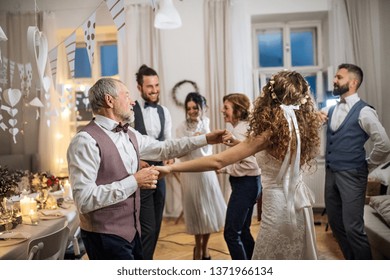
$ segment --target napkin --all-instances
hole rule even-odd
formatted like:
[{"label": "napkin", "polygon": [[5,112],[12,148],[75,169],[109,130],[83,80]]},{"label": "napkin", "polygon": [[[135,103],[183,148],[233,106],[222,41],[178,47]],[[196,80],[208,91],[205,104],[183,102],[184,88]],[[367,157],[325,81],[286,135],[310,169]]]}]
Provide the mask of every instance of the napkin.
[{"label": "napkin", "polygon": [[4,232],[0,234],[0,240],[15,239],[26,239],[30,238],[30,234],[29,233],[21,232],[15,232],[9,231],[11,232]]},{"label": "napkin", "polygon": [[58,210],[43,209],[39,211],[39,214],[45,216],[51,216],[60,217],[64,216],[63,212],[59,210]]}]

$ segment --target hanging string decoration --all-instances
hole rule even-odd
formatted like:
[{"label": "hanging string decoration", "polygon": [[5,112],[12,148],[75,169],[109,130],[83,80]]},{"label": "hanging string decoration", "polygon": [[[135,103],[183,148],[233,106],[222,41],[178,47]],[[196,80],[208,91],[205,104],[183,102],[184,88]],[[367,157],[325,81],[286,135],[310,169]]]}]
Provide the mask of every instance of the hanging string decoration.
[{"label": "hanging string decoration", "polygon": [[119,34],[122,41],[124,41],[125,37],[125,18],[124,5],[124,1],[122,0],[107,0],[106,3],[111,15],[114,22],[117,28]]},{"label": "hanging string decoration", "polygon": [[37,97],[34,98],[34,99],[29,102],[29,105],[37,108],[36,113],[36,120],[38,119],[40,115],[39,110],[39,108],[43,108],[44,106],[40,99]]},{"label": "hanging string decoration", "polygon": [[25,63],[25,87],[24,89],[22,88],[26,93],[26,97],[27,96],[29,95],[32,83],[32,67],[31,63],[27,63],[26,65]]},{"label": "hanging string decoration", "polygon": [[6,90],[5,90],[3,94],[3,99],[10,107],[3,105],[2,104],[1,109],[5,110],[10,116],[10,120],[9,118],[8,122],[10,126],[9,131],[13,137],[13,140],[16,145],[16,136],[19,132],[19,129],[15,126],[17,125],[17,121],[16,116],[18,112],[18,108],[14,108],[18,103],[23,95],[19,89],[14,89],[10,88]]},{"label": "hanging string decoration", "polygon": [[47,81],[45,86],[44,77],[47,60],[48,54],[48,42],[46,37],[44,33],[39,31],[38,26],[29,26],[27,33],[27,45],[29,53],[30,59],[34,64],[37,70],[41,87],[42,88],[43,86],[46,92]]},{"label": "hanging string decoration", "polygon": [[95,46],[95,35],[96,17],[96,13],[93,13],[90,17],[83,25],[84,37],[89,60],[91,67],[92,68]]},{"label": "hanging string decoration", "polygon": [[76,41],[76,32],[74,31],[65,41],[65,45],[67,57],[67,59],[69,66],[69,70],[72,78],[74,78],[75,66],[75,59]]},{"label": "hanging string decoration", "polygon": [[14,72],[15,66],[15,62],[12,60],[9,61],[10,73],[10,83],[12,86],[13,82]]},{"label": "hanging string decoration", "polygon": [[57,60],[58,52],[58,47],[55,47],[49,52],[48,57],[49,55],[49,60],[52,77],[52,81],[54,86],[55,89],[56,87],[56,82],[57,68],[57,64],[58,58]]}]

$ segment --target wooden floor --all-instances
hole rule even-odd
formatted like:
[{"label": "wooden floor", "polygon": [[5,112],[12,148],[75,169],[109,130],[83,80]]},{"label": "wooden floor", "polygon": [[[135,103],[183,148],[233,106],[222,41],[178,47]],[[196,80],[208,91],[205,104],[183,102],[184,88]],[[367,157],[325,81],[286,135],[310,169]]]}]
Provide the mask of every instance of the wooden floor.
[{"label": "wooden floor", "polygon": [[[184,219],[179,219],[165,218],[163,222],[159,240],[157,246],[156,251],[154,255],[154,259],[159,260],[190,260],[193,258],[194,238],[193,236],[186,233],[185,228]],[[326,260],[334,260],[343,259],[341,252],[334,238],[330,229],[326,230],[326,215],[322,217],[321,212],[314,213],[314,216],[316,224],[321,223],[321,224],[315,226],[319,259]],[[209,248],[212,259],[217,260],[231,260],[222,232],[212,234],[209,241]],[[254,237],[256,237],[258,232],[260,223],[254,218],[251,229]]]}]

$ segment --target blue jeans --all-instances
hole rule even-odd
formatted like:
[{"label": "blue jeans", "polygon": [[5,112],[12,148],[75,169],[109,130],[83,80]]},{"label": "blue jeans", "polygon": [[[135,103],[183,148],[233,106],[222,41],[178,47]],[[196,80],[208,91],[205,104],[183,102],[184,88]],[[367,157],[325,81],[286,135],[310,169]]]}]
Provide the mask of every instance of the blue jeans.
[{"label": "blue jeans", "polygon": [[261,187],[260,176],[250,176],[236,177],[230,176],[229,179],[231,185],[232,191],[227,207],[226,217],[224,231],[224,237],[226,242],[232,259],[235,260],[244,260],[251,259],[255,243],[250,231],[253,209],[256,202],[257,198],[261,191]]}]

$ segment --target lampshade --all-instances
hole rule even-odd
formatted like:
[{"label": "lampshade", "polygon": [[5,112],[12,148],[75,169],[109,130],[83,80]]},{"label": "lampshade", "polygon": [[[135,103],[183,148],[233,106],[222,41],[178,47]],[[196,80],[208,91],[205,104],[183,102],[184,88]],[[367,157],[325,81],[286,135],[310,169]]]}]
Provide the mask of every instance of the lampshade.
[{"label": "lampshade", "polygon": [[174,6],[172,2],[172,0],[160,0],[159,7],[159,9],[155,17],[154,25],[156,28],[163,29],[172,29],[180,27],[182,23],[180,16],[178,12]]}]

